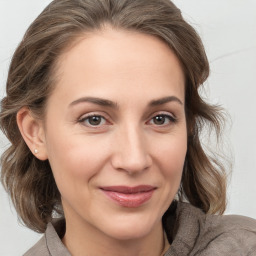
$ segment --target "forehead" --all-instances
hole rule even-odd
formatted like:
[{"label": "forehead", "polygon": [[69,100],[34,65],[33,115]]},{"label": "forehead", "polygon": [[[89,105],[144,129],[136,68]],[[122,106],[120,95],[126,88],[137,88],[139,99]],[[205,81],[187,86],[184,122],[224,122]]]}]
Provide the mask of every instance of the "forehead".
[{"label": "forehead", "polygon": [[[179,94],[184,95],[184,74],[180,62],[176,56],[166,43],[153,36],[131,31],[115,30],[107,27],[107,29],[86,34],[78,38],[72,46],[66,49],[61,55],[58,60],[57,69],[57,80],[56,89],[64,91],[68,96],[70,90],[77,90],[78,95],[82,90],[89,94],[98,93],[107,88],[109,91],[120,88],[119,93],[127,87],[134,93],[133,89],[139,91],[138,88],[144,87],[146,93],[150,86],[155,86],[156,90],[162,86],[167,88],[175,87],[175,91],[179,90]],[[103,95],[106,96],[106,90]]]}]

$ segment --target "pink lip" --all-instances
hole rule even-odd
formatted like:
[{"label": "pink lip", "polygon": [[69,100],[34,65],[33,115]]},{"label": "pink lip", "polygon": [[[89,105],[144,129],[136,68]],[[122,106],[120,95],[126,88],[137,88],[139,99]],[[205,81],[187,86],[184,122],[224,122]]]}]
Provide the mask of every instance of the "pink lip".
[{"label": "pink lip", "polygon": [[139,186],[133,187],[121,186],[117,186],[101,187],[101,189],[104,193],[106,195],[120,205],[124,207],[135,208],[140,206],[149,200],[152,196],[156,188],[152,186],[148,185],[141,185]]}]

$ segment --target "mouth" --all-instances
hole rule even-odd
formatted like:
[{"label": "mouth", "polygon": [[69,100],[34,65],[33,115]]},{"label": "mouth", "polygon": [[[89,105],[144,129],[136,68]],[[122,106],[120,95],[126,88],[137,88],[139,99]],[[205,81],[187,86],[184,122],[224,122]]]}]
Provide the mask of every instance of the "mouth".
[{"label": "mouth", "polygon": [[133,187],[123,186],[114,186],[102,187],[100,188],[107,197],[114,201],[121,206],[129,208],[135,208],[140,206],[150,200],[153,194],[156,189],[156,187],[148,185],[140,185],[138,186]]}]

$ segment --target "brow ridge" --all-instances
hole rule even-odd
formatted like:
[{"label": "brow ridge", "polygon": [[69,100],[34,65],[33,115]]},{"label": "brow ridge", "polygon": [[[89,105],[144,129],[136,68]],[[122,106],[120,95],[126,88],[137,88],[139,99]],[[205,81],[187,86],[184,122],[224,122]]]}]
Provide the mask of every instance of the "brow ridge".
[{"label": "brow ridge", "polygon": [[168,96],[166,97],[150,101],[149,106],[156,106],[166,104],[166,103],[174,101],[175,102],[180,103],[178,104],[183,105],[182,101],[177,97],[175,96]]},{"label": "brow ridge", "polygon": [[[119,107],[117,103],[110,100],[105,99],[101,98],[93,97],[82,97],[72,102],[69,106],[73,106],[84,102],[87,102],[102,106],[118,109]],[[151,107],[163,105],[169,102],[173,102],[173,101],[178,103],[181,105],[183,105],[182,101],[178,98],[175,96],[168,96],[162,98],[153,100],[149,102],[148,106]]]},{"label": "brow ridge", "polygon": [[112,101],[106,99],[94,97],[83,97],[81,98],[80,98],[72,102],[69,106],[73,106],[84,102],[87,102],[102,106],[118,109],[118,104]]}]

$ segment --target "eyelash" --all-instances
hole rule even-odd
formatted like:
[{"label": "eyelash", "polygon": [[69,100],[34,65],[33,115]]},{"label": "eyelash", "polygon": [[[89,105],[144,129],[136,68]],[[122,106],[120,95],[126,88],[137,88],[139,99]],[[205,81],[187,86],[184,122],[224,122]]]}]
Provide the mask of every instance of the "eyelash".
[{"label": "eyelash", "polygon": [[166,122],[166,119],[168,119],[170,123],[161,125],[157,125],[155,124],[153,125],[164,127],[170,125],[171,122],[173,124],[177,122],[177,119],[171,115],[165,114],[158,114],[156,115],[149,120],[151,121],[153,120],[157,117],[164,117]]},{"label": "eyelash", "polygon": [[[177,118],[171,115],[170,115],[163,113],[159,113],[151,118],[150,121],[150,122],[155,119],[153,118],[160,117],[164,117],[166,122],[166,118],[167,120],[168,118],[170,123],[161,125],[152,124],[158,127],[163,127],[170,126],[172,122],[172,124],[173,124],[177,122]],[[89,123],[89,119],[95,117],[100,118],[102,122],[102,119],[106,121],[104,122],[107,122],[107,119],[103,116],[99,114],[90,114],[78,120],[78,122],[84,125],[84,123],[88,121]],[[98,129],[102,127],[102,125],[96,125],[88,124],[84,126],[86,126],[90,128],[94,128]],[[104,123],[103,125],[105,125]]]},{"label": "eyelash", "polygon": [[[80,122],[81,124],[87,122],[85,121],[89,121],[89,119],[93,117],[98,117],[102,119],[100,120],[104,119],[105,120],[107,119],[103,116],[98,114],[90,114],[86,116],[81,118],[81,119],[78,120],[79,124]],[[87,126],[86,124],[86,126],[94,128],[99,128],[99,126],[95,125],[88,124]]]}]

